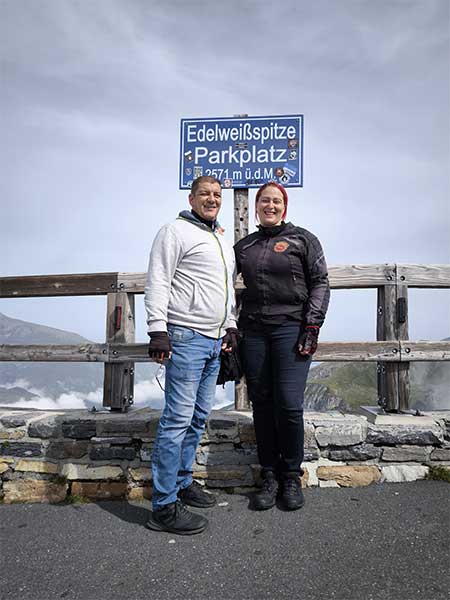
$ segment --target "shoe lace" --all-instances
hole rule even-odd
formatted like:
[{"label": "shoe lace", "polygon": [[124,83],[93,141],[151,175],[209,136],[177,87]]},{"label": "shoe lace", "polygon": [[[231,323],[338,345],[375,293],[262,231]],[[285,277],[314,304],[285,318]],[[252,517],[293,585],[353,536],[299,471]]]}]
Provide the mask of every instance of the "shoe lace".
[{"label": "shoe lace", "polygon": [[189,514],[189,512],[185,505],[179,500],[178,500],[175,505],[175,517],[181,516]]},{"label": "shoe lace", "polygon": [[262,490],[267,491],[272,491],[275,487],[276,486],[276,482],[275,478],[269,477],[271,478],[267,477],[262,480],[262,484],[261,486]]},{"label": "shoe lace", "polygon": [[284,481],[284,493],[287,495],[293,495],[298,494],[300,488],[300,484],[298,480],[293,478],[289,478]]}]

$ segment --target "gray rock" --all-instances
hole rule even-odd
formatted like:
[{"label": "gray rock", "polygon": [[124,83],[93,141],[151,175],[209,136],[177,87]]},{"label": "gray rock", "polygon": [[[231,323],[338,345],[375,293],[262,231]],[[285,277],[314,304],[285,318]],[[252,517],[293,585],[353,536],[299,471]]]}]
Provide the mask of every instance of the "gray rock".
[{"label": "gray rock", "polygon": [[439,444],[443,441],[443,430],[437,425],[424,428],[416,426],[382,425],[378,425],[368,424],[367,442],[375,444],[392,446],[400,444],[423,446]]},{"label": "gray rock", "polygon": [[444,439],[448,441],[450,441],[450,421],[444,420],[445,424],[444,431]]},{"label": "gray rock", "polygon": [[47,416],[43,418],[32,422],[28,425],[28,437],[36,437],[45,439],[57,437],[60,435],[61,428],[59,423],[56,417],[52,416]]},{"label": "gray rock", "polygon": [[14,428],[23,426],[28,422],[26,421],[36,415],[32,413],[28,413],[24,414],[5,416],[0,419],[0,423],[6,428]]},{"label": "gray rock", "polygon": [[313,447],[311,448],[309,447],[304,449],[304,461],[311,461],[318,460],[318,459],[320,455],[319,449],[317,447]]},{"label": "gray rock", "polygon": [[230,448],[229,450],[215,451],[213,446],[210,447],[201,447],[197,453],[196,461],[200,465],[214,466],[221,465],[234,465],[253,464],[258,463],[257,453],[251,450],[237,449]]},{"label": "gray rock", "polygon": [[64,437],[80,439],[88,439],[94,437],[96,434],[96,425],[95,421],[89,420],[81,420],[76,421],[64,422],[62,424],[62,433]]},{"label": "gray rock", "polygon": [[392,446],[383,448],[382,461],[399,462],[424,462],[428,460],[430,454],[431,448],[424,446],[397,446],[395,447]]},{"label": "gray rock", "polygon": [[9,456],[27,457],[32,456],[42,456],[42,448],[41,444],[37,443],[27,442],[6,442],[1,444],[0,445],[0,455]]},{"label": "gray rock", "polygon": [[450,461],[450,448],[436,448],[431,452],[430,459],[433,461]]},{"label": "gray rock", "polygon": [[328,456],[331,460],[344,461],[361,461],[368,460],[380,457],[382,452],[381,448],[368,444],[363,443],[363,444],[352,446],[348,448],[329,448],[328,452]]},{"label": "gray rock", "polygon": [[304,446],[308,448],[308,449],[317,448],[317,443],[315,435],[315,428],[313,424],[311,423],[305,422],[304,427]]},{"label": "gray rock", "polygon": [[154,419],[149,420],[147,419],[137,419],[116,418],[109,420],[97,421],[97,436],[101,436],[107,434],[144,434],[147,436],[155,436],[158,425],[158,420]]},{"label": "gray rock", "polygon": [[45,451],[45,455],[49,458],[57,459],[72,458],[80,458],[87,454],[89,446],[88,441],[51,441]]},{"label": "gray rock", "polygon": [[123,445],[130,444],[133,438],[129,437],[123,437],[113,436],[111,437],[93,437],[91,440],[92,443],[105,444]]},{"label": "gray rock", "polygon": [[238,418],[234,415],[229,417],[222,417],[220,418],[212,417],[208,420],[206,429],[209,441],[219,441],[235,439],[238,435]]},{"label": "gray rock", "polygon": [[315,435],[318,445],[322,447],[331,446],[347,446],[359,444],[364,441],[366,434],[366,428],[367,426],[365,422],[352,422],[344,423],[321,426],[318,426],[315,431]]},{"label": "gray rock", "polygon": [[149,447],[145,447],[141,448],[140,453],[140,459],[144,462],[151,462],[153,449],[153,445]]},{"label": "gray rock", "polygon": [[132,460],[136,457],[136,452],[134,448],[108,447],[97,446],[92,448],[89,455],[91,460],[104,460],[115,459]]}]

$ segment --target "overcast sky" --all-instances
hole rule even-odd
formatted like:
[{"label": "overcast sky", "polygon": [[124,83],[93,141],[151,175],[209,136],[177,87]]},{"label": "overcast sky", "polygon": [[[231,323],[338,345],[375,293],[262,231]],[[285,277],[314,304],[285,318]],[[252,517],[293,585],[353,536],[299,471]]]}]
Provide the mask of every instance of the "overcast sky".
[{"label": "overcast sky", "polygon": [[[278,0],[230,0],[224,4],[210,0],[0,0],[1,70],[0,276],[39,274],[146,270],[149,250],[157,230],[187,205],[187,192],[178,190],[179,134],[180,118],[231,116],[239,112],[254,115],[305,114],[304,187],[290,190],[289,220],[314,232],[321,239],[329,264],[398,262],[409,263],[449,263],[450,199],[449,164],[449,0]],[[104,341],[105,299],[44,299],[0,300],[0,313],[76,332],[96,341]],[[375,339],[376,291],[333,292],[329,316],[321,337],[328,340]],[[449,335],[448,291],[411,291],[411,339],[439,339]],[[233,192],[225,190],[221,218],[232,242]],[[138,297],[138,339],[146,339],[142,297]]]}]

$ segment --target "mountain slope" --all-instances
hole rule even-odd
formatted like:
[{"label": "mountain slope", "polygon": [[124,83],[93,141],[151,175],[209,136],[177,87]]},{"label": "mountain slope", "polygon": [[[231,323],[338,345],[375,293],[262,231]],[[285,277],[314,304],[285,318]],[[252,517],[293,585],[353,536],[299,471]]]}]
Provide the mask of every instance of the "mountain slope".
[{"label": "mountain slope", "polygon": [[[78,408],[81,401],[88,407],[100,401],[85,398],[89,394],[94,393],[103,387],[104,363],[6,362],[0,362],[0,404],[10,404],[20,400],[36,403],[36,399],[43,398],[57,400],[66,395],[63,399],[65,407],[71,402],[70,397]],[[75,333],[8,317],[0,312],[0,344],[83,344],[92,342]],[[153,381],[155,373],[159,367],[150,363],[136,366],[136,372],[135,381]],[[86,399],[82,400],[77,396],[81,395]]]},{"label": "mountain slope", "polygon": [[37,344],[80,344],[89,342],[90,341],[75,333],[29,322],[16,319],[10,318],[0,312],[0,344],[26,344],[30,343]]},{"label": "mountain slope", "polygon": [[[102,385],[103,375],[102,365],[87,363],[55,363],[13,362],[0,362],[0,385],[8,385],[17,384],[16,386],[42,396],[56,398],[64,393],[69,393],[74,390],[84,393],[92,392]],[[82,344],[90,341],[75,333],[20,320],[10,318],[0,312],[0,344]]]},{"label": "mountain slope", "polygon": [[[337,407],[347,411],[355,411],[361,405],[377,405],[377,372],[375,363],[322,363],[311,368],[306,393],[305,406],[310,407],[311,403],[311,395],[316,386],[320,385],[324,389],[319,400],[324,406],[326,397],[330,397],[329,408]],[[426,410],[441,409],[450,409],[450,362],[411,362],[410,367],[410,404],[412,409]]]}]

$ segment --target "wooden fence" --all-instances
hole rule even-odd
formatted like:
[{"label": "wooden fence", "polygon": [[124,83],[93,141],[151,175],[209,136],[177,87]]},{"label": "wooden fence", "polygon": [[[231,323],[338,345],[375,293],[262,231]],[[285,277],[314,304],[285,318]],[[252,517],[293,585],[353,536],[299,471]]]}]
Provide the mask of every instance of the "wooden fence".
[{"label": "wooden fence", "polygon": [[[408,340],[408,288],[450,288],[450,265],[420,265],[375,264],[330,266],[329,273],[331,289],[377,289],[377,342],[321,342],[314,359],[319,361],[377,362],[379,404],[389,411],[407,411],[409,407],[409,366],[411,361],[450,361],[450,342],[416,342]],[[146,273],[113,273],[8,277],[0,278],[0,298],[107,295],[106,340],[105,344],[59,345],[0,345],[0,361],[105,362],[103,405],[114,410],[125,410],[134,400],[134,362],[148,362],[147,343],[135,344],[135,295],[144,293]],[[242,394],[237,396],[236,409],[249,408]],[[236,285],[237,293],[244,287],[239,280]]]}]

